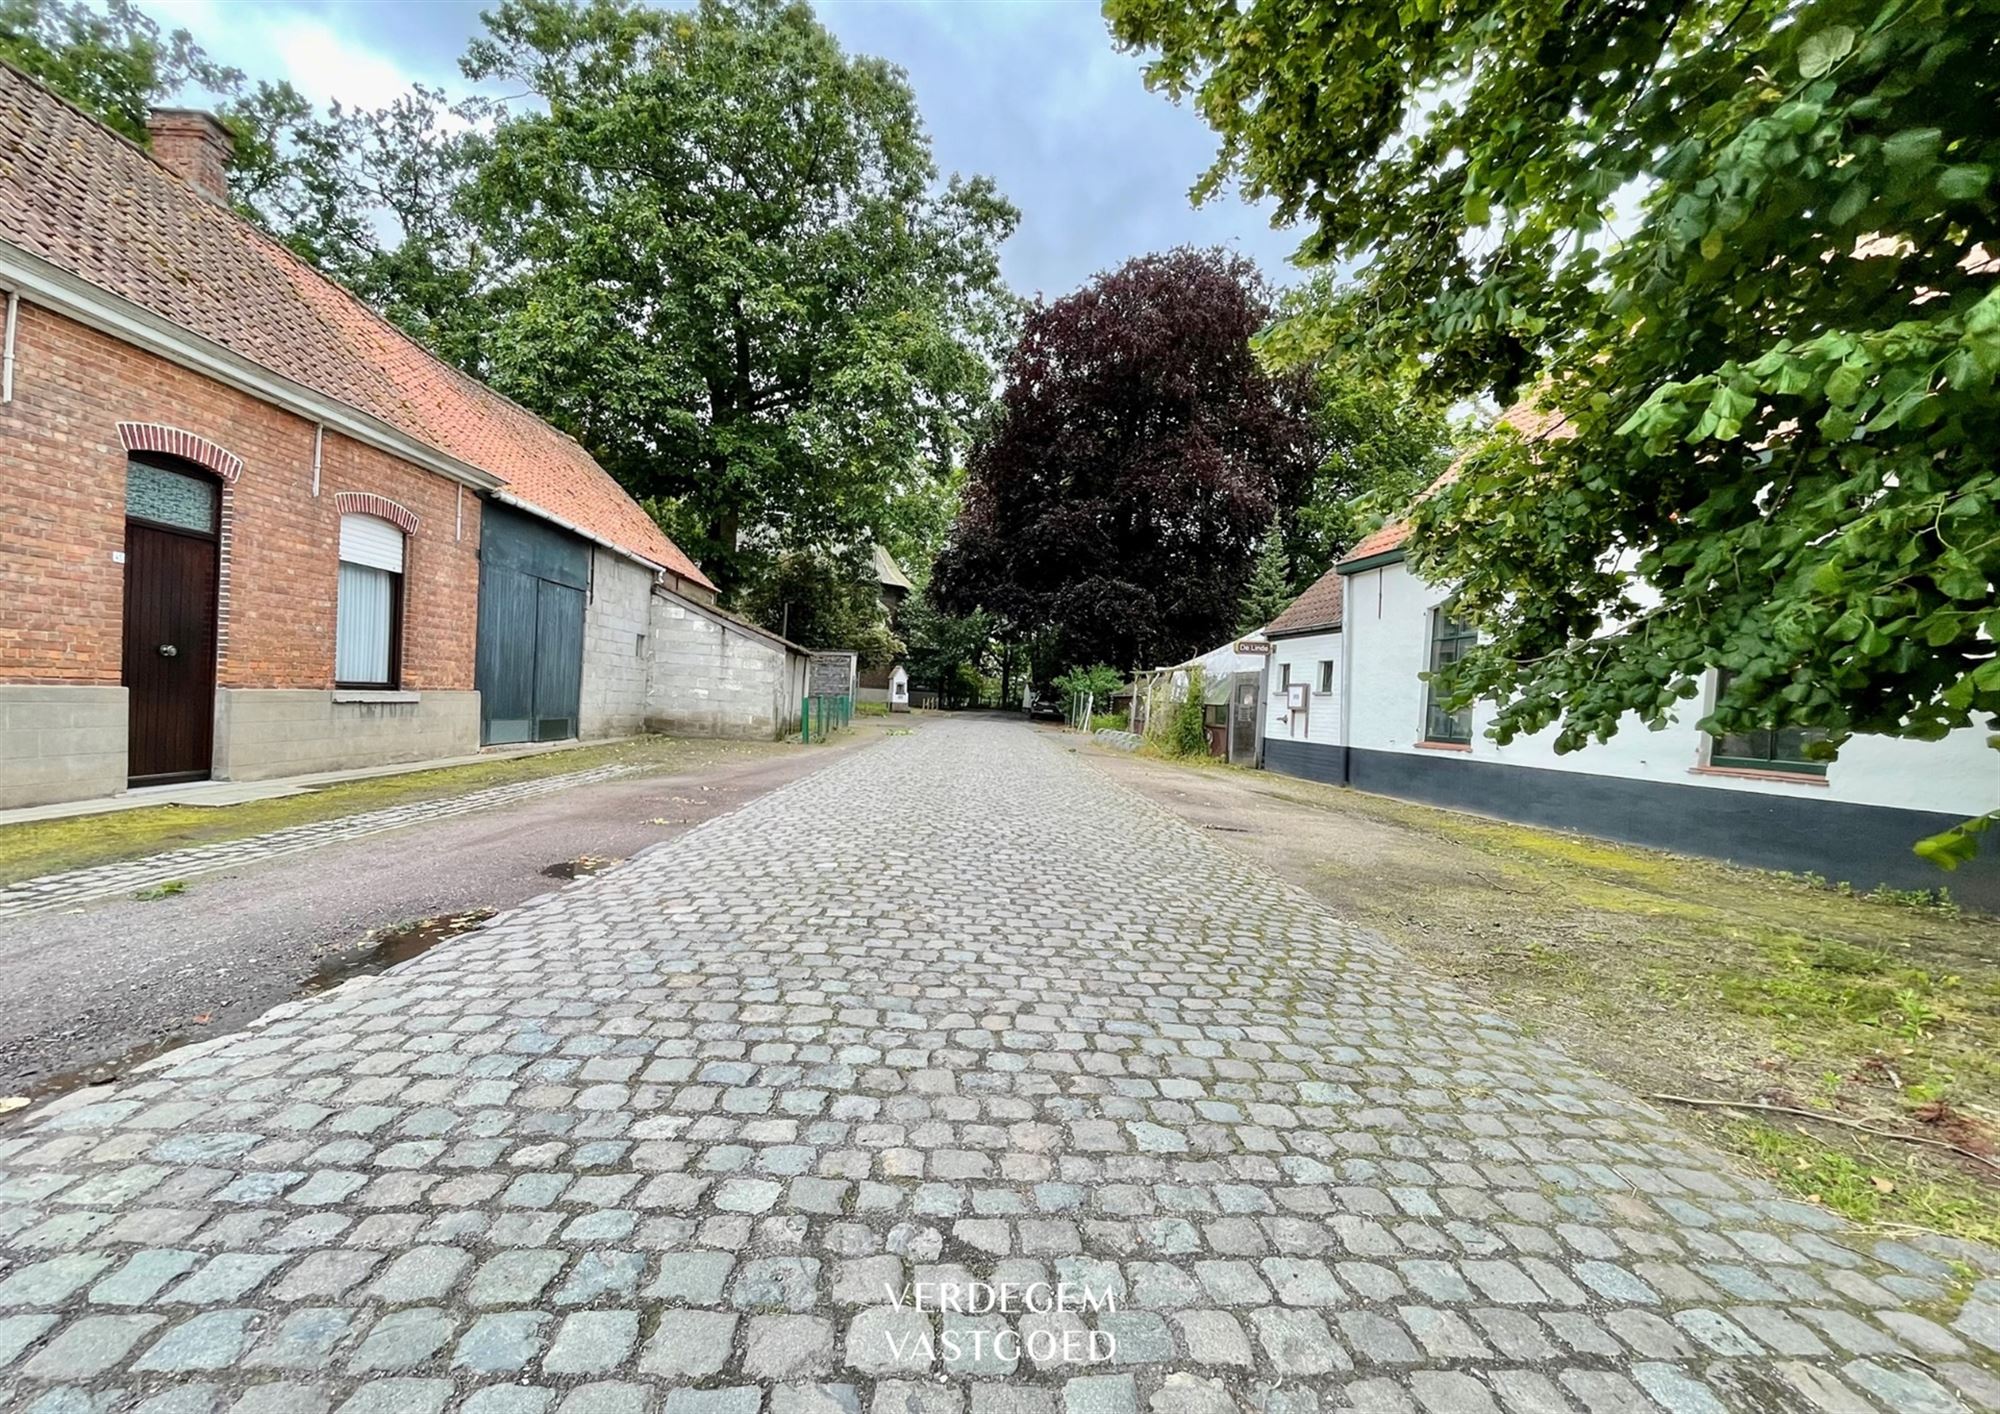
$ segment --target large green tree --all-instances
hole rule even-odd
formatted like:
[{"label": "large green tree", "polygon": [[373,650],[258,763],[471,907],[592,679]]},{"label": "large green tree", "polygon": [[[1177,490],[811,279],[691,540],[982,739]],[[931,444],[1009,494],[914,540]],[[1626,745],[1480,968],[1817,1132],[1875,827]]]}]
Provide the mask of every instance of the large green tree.
[{"label": "large green tree", "polygon": [[[1416,512],[1411,554],[1423,572],[1461,585],[1460,604],[1488,633],[1455,686],[1499,701],[1498,738],[1558,723],[1561,750],[1610,736],[1628,712],[1653,723],[1696,694],[1706,668],[1732,670],[1708,726],[1743,731],[1782,721],[1826,730],[1828,752],[1854,731],[1932,739],[2000,715],[2000,461],[2000,188],[2000,9],[1987,0],[1728,0],[1569,5],[1543,0],[1427,7],[1377,0],[1107,0],[1116,36],[1152,53],[1151,82],[1194,99],[1223,142],[1203,191],[1232,176],[1306,226],[1309,257],[1357,263],[1360,318],[1334,335],[1347,352],[1420,375],[1428,392],[1532,399],[1560,413],[1565,435],[1529,446],[1505,437]],[[1933,851],[1950,858],[1971,849],[1963,834]],[[1294,332],[1294,353],[1314,353],[1311,327]]]},{"label": "large green tree", "polygon": [[101,8],[73,0],[0,0],[0,58],[40,81],[131,140],[146,144],[148,113],[192,84],[220,94],[236,94],[245,82],[241,72],[212,61],[185,29],[166,31],[126,0],[108,0]]},{"label": "large green tree", "polygon": [[1296,593],[1320,577],[1357,539],[1402,512],[1415,496],[1439,478],[1478,420],[1451,417],[1446,399],[1420,390],[1412,373],[1352,354],[1341,336],[1357,319],[1355,291],[1323,273],[1286,292],[1279,304],[1278,319],[1253,341],[1261,356],[1275,368],[1301,367],[1311,382],[1311,406],[1318,464],[1306,494],[1285,525],[1288,582]]},{"label": "large green tree", "polygon": [[908,81],[886,61],[845,54],[803,3],[703,0],[693,10],[661,11],[618,0],[505,0],[464,61],[469,78],[533,97],[530,103],[492,104],[464,202],[505,272],[495,297],[504,310],[487,340],[488,372],[500,386],[575,433],[631,490],[675,500],[687,547],[725,587],[743,577],[747,530],[784,548],[869,543],[886,535],[899,504],[952,475],[967,425],[990,395],[993,356],[1011,318],[996,255],[1017,214],[986,179],[940,181]]},{"label": "large green tree", "polygon": [[286,84],[254,83],[209,59],[184,30],[167,33],[124,0],[100,11],[78,0],[0,0],[0,52],[142,143],[148,107],[173,101],[215,104],[238,138],[230,181],[239,209],[438,353],[576,435],[726,588],[745,596],[790,553],[827,561],[880,541],[914,564],[936,552],[955,508],[963,443],[990,396],[994,363],[1014,319],[997,254],[1017,215],[986,179],[940,181],[908,82],[891,64],[845,54],[803,3],[711,0],[674,13],[619,0],[510,0],[488,14],[462,65],[468,77],[510,98],[459,100],[421,86],[379,111],[313,107]]}]

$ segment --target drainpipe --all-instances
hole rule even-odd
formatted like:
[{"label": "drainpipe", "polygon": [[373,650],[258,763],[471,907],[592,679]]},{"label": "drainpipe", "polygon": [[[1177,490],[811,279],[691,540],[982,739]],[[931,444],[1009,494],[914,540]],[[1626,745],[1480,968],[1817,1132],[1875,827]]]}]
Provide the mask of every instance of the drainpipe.
[{"label": "drainpipe", "polygon": [[1343,621],[1341,629],[1341,689],[1339,723],[1339,739],[1341,758],[1341,784],[1351,785],[1351,730],[1354,695],[1352,668],[1354,659],[1353,646],[1355,617],[1351,598],[1345,591],[1352,588],[1354,576],[1349,575],[1343,587]]},{"label": "drainpipe", "polygon": [[[323,424],[316,424],[313,447],[312,462],[311,493],[313,498],[318,498],[320,494],[323,451],[323,438],[324,428]],[[462,495],[462,484],[460,488]]]},{"label": "drainpipe", "polygon": [[15,343],[19,301],[18,293],[11,291],[7,295],[5,315],[4,344],[0,344],[0,404],[10,404],[13,400],[13,377],[15,358]]}]

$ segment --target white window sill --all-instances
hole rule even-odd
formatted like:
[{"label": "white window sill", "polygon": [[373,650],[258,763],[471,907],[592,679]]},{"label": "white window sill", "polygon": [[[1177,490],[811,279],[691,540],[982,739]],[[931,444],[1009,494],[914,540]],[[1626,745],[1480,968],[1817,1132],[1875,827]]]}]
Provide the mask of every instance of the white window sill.
[{"label": "white window sill", "polygon": [[421,702],[420,693],[416,691],[392,690],[335,689],[332,700],[336,704],[415,704]]}]

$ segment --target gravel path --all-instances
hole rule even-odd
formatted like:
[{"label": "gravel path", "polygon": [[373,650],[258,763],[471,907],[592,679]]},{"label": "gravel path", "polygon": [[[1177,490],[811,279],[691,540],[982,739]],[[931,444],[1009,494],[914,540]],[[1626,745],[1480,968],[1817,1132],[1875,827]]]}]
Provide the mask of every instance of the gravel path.
[{"label": "gravel path", "polygon": [[357,980],[110,1089],[67,1096],[0,1139],[0,1373],[29,1409],[645,1414],[1314,1414],[1321,1410],[1948,1410],[1996,1403],[2000,1254],[1950,1243],[1869,1239],[1740,1175],[1626,1094],[1468,1003],[1393,950],[1017,725],[956,720],[883,742],[378,977]]}]

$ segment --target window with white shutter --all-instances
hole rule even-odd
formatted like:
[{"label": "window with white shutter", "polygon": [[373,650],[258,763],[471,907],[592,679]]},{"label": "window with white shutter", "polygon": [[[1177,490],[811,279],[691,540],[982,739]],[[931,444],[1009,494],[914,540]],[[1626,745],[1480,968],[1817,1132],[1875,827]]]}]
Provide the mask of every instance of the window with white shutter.
[{"label": "window with white shutter", "polygon": [[400,676],[400,640],[405,538],[400,529],[384,519],[364,514],[348,514],[341,516],[337,610],[335,680],[338,687],[394,689]]}]

